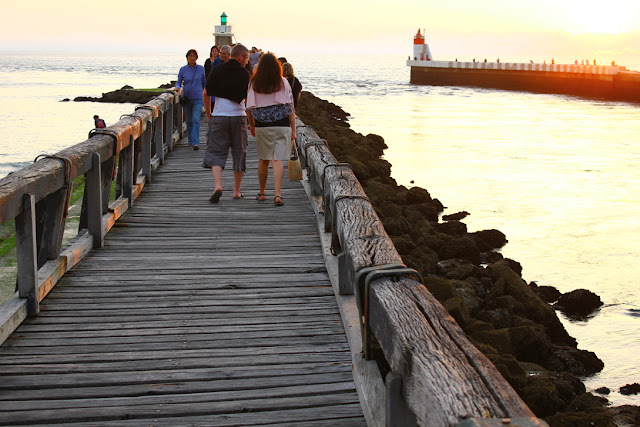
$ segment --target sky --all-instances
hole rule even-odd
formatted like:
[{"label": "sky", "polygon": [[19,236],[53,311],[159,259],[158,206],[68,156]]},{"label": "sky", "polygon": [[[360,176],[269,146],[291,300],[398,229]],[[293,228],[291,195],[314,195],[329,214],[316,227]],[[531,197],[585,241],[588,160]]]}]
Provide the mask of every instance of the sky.
[{"label": "sky", "polygon": [[578,58],[601,56],[605,59],[640,54],[640,0],[456,0],[452,1],[404,0],[385,2],[378,0],[336,0],[294,2],[277,0],[237,0],[226,2],[207,2],[198,0],[156,1],[111,0],[101,3],[82,0],[23,0],[3,3],[3,21],[0,27],[0,50],[17,50],[144,51],[181,52],[188,48],[207,49],[214,41],[212,34],[222,12],[226,13],[238,42],[280,52],[360,52],[384,54],[390,52],[411,54],[413,36],[419,28],[425,28],[434,59],[474,56],[500,57],[504,60],[520,55],[552,57],[561,53]]}]

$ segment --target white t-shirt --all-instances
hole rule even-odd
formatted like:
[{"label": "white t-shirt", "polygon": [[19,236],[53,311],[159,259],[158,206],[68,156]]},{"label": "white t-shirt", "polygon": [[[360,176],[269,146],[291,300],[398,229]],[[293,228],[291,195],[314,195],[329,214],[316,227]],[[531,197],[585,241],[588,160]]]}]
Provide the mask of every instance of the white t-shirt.
[{"label": "white t-shirt", "polygon": [[230,117],[241,116],[246,116],[245,105],[245,99],[240,104],[226,98],[216,97],[215,100],[214,108],[211,114],[213,116],[226,116]]}]

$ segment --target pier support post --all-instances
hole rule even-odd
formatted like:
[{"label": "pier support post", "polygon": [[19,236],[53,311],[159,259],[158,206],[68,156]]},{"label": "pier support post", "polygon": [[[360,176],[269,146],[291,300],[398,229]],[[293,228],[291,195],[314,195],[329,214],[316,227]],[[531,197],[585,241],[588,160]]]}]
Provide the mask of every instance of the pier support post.
[{"label": "pier support post", "polygon": [[151,164],[152,138],[153,126],[151,121],[147,121],[147,125],[145,130],[141,138],[142,143],[141,154],[141,169],[147,183],[151,183]]},{"label": "pier support post", "polygon": [[22,211],[15,219],[16,234],[17,268],[18,272],[17,281],[18,293],[21,298],[27,298],[27,311],[28,315],[36,315],[39,311],[38,273],[37,262],[36,230],[35,207],[35,197],[28,193],[23,195],[22,203],[23,207]]},{"label": "pier support post", "polygon": [[402,392],[402,380],[401,376],[393,372],[389,372],[386,377],[386,392],[387,396],[386,401],[386,418],[385,425],[388,427],[400,426],[409,427],[417,427],[416,417],[406,404]]},{"label": "pier support post", "polygon": [[102,202],[103,198],[102,193],[102,180],[101,159],[99,153],[94,153],[92,157],[92,169],[86,173],[87,203],[87,217],[89,233],[93,236],[93,248],[101,248],[104,244],[104,239],[102,227]]}]

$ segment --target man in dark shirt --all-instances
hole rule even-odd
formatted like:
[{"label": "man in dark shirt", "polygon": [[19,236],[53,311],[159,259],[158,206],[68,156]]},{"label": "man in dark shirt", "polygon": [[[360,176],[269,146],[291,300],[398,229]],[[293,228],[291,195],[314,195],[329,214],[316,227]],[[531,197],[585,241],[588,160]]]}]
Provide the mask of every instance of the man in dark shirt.
[{"label": "man in dark shirt", "polygon": [[203,161],[203,167],[212,169],[214,181],[214,191],[210,199],[210,203],[217,203],[222,195],[221,177],[230,149],[232,153],[234,177],[234,188],[233,199],[243,198],[240,188],[243,174],[246,169],[246,156],[248,144],[247,125],[247,119],[245,109],[245,102],[250,76],[245,67],[249,59],[249,52],[245,46],[238,44],[232,48],[229,61],[212,68],[207,79],[203,97],[211,95],[217,97],[213,110],[205,102],[205,108],[209,122],[208,139],[208,145]]}]

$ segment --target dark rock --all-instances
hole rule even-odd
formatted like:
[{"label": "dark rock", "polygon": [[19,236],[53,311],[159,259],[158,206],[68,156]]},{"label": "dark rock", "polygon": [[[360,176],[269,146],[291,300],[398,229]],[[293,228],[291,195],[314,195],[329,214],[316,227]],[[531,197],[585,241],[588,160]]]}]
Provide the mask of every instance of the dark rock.
[{"label": "dark rock", "polygon": [[564,427],[585,427],[589,426],[616,427],[612,416],[606,407],[607,400],[601,397],[594,396],[590,393],[583,393],[575,398],[566,408],[559,413],[545,419],[551,427],[561,426]]},{"label": "dark rock", "polygon": [[424,278],[424,284],[429,291],[434,297],[440,301],[444,301],[457,295],[455,291],[455,287],[453,281],[433,276],[429,276]]},{"label": "dark rock", "polygon": [[603,304],[599,296],[590,291],[583,289],[578,289],[564,294],[559,297],[556,307],[568,316],[585,316],[591,313],[598,308],[603,305]]},{"label": "dark rock", "polygon": [[474,238],[478,246],[483,252],[488,251],[494,249],[498,249],[504,246],[508,242],[504,233],[494,229],[484,230],[472,233],[469,235]]},{"label": "dark rock", "polygon": [[411,187],[406,195],[406,203],[409,204],[427,203],[432,201],[431,197],[427,190],[419,187]]},{"label": "dark rock", "polygon": [[458,279],[462,280],[470,276],[475,273],[476,266],[465,260],[449,259],[447,260],[441,261],[437,264],[437,268],[438,274],[445,277],[449,279]]},{"label": "dark rock", "polygon": [[520,390],[520,395],[529,408],[533,411],[536,416],[541,417],[548,417],[553,415],[567,404],[560,399],[558,391],[551,379],[544,376],[532,376],[529,380],[529,384]]},{"label": "dark rock", "polygon": [[443,304],[444,308],[447,310],[460,326],[464,328],[465,325],[469,322],[470,318],[469,311],[464,303],[463,299],[459,295],[454,297],[446,300]]},{"label": "dark rock", "polygon": [[121,89],[111,92],[103,93],[101,98],[87,97],[76,97],[73,101],[80,102],[84,101],[97,102],[120,103],[131,103],[144,104],[162,93],[162,90],[154,91],[145,91],[129,89]]},{"label": "dark rock", "polygon": [[505,309],[494,309],[492,310],[484,310],[479,312],[476,317],[479,320],[487,323],[492,325],[496,329],[501,329],[510,327],[513,323],[513,316]]},{"label": "dark rock", "polygon": [[546,302],[550,304],[556,302],[562,294],[554,287],[550,286],[538,286],[535,282],[531,282],[529,285],[536,295]]},{"label": "dark rock", "polygon": [[618,427],[631,427],[640,426],[640,406],[622,405],[622,406],[610,408],[609,411],[612,415],[614,421]]},{"label": "dark rock", "polygon": [[620,388],[620,393],[624,395],[632,395],[639,394],[640,392],[640,384],[636,383],[632,383],[634,384],[629,384],[624,386]]},{"label": "dark rock", "polygon": [[478,266],[480,263],[480,253],[473,239],[466,237],[454,237],[449,240],[446,240],[440,248],[436,251],[441,259],[460,258],[469,260]]},{"label": "dark rock", "polygon": [[70,100],[69,98],[65,98],[60,101],[61,102],[69,102]]},{"label": "dark rock", "polygon": [[490,252],[485,252],[481,254],[481,263],[484,264],[491,264],[500,260],[504,259],[503,255],[501,253],[492,251]]},{"label": "dark rock", "polygon": [[453,214],[445,215],[441,216],[444,221],[450,221],[454,220],[458,221],[463,219],[467,216],[470,215],[468,212],[464,211],[460,212],[458,212]]},{"label": "dark rock", "polygon": [[506,259],[496,262],[488,267],[489,271],[493,272],[497,277],[503,280],[503,284],[502,289],[494,287],[490,290],[489,297],[496,296],[500,293],[513,296],[516,300],[524,305],[524,317],[542,325],[546,328],[548,334],[554,344],[576,347],[576,340],[568,334],[566,330],[551,307],[535,295],[531,289],[518,274],[511,269],[512,263]]},{"label": "dark rock", "polygon": [[450,235],[462,236],[467,233],[467,225],[459,221],[448,221],[448,222],[436,224],[435,229],[439,232]]},{"label": "dark rock", "polygon": [[413,242],[408,235],[403,235],[401,236],[396,236],[390,237],[393,243],[400,254],[407,254],[412,252],[417,247]]},{"label": "dark rock", "polygon": [[575,375],[583,376],[592,375],[601,371],[604,367],[604,363],[592,352],[566,346],[555,346],[552,354],[547,362],[548,367],[557,371],[567,371]]},{"label": "dark rock", "polygon": [[594,390],[597,393],[606,395],[610,394],[611,390],[609,388],[605,387],[601,387]]}]

